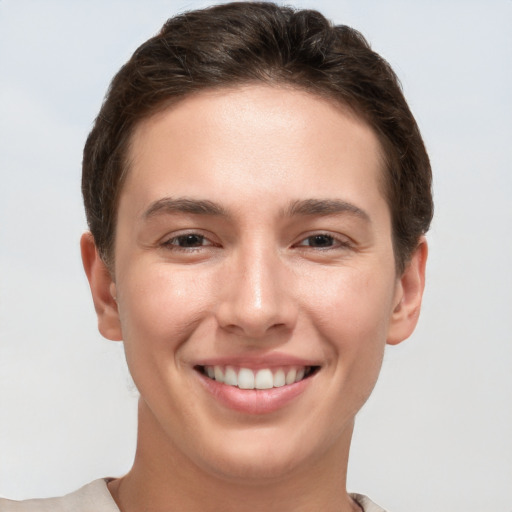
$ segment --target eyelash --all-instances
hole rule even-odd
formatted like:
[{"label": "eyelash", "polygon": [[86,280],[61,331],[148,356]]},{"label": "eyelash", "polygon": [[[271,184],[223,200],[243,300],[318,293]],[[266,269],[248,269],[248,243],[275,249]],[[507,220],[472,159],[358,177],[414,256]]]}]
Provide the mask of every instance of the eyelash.
[{"label": "eyelash", "polygon": [[[326,251],[329,250],[333,250],[341,248],[350,248],[351,246],[350,242],[346,240],[329,233],[315,233],[301,239],[297,244],[293,246],[303,248],[308,247],[313,249]],[[325,246],[312,246],[311,243],[305,245],[304,242],[309,241],[316,238],[317,239],[323,238],[328,240],[333,245]]]},{"label": "eyelash", "polygon": [[[216,247],[217,245],[212,242],[204,235],[199,233],[194,232],[190,232],[177,235],[163,242],[162,245],[166,248],[170,250],[175,251],[194,252],[202,249],[206,247]],[[180,241],[183,241],[188,238],[193,238],[200,239],[200,242],[208,241],[208,244],[194,245],[189,247],[180,245]]]}]

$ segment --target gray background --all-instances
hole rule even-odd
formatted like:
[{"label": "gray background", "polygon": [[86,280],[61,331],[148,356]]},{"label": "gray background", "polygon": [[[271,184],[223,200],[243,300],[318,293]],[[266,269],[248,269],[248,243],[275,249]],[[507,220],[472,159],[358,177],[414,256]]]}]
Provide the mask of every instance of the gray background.
[{"label": "gray background", "polygon": [[[424,307],[418,330],[408,342],[388,349],[381,378],[371,399],[359,415],[349,469],[349,489],[366,493],[393,512],[512,511],[512,149],[512,1],[291,1],[296,6],[317,8],[337,22],[357,27],[395,68],[424,135],[435,173],[436,218],[429,238],[431,250]],[[79,257],[78,240],[85,227],[79,188],[82,147],[111,77],[137,46],[154,33],[175,12],[209,4],[195,1],[60,1],[0,0],[0,494],[16,498],[63,494],[99,476],[120,475],[129,468],[134,453],[136,393],[125,369],[121,345],[103,340],[95,329],[96,321]]]}]

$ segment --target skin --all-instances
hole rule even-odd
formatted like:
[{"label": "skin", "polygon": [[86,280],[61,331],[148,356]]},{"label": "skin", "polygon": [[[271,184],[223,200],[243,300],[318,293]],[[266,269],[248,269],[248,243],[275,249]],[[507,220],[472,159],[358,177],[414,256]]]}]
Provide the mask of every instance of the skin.
[{"label": "skin", "polygon": [[[343,511],[360,510],[344,489],[354,417],[369,396],[378,376],[386,343],[395,344],[410,336],[418,319],[424,282],[427,247],[422,238],[403,275],[396,276],[389,209],[382,193],[382,149],[371,128],[347,109],[302,91],[259,85],[245,87],[204,92],[188,98],[142,122],[135,131],[129,152],[130,170],[120,196],[115,247],[115,269],[109,272],[99,257],[90,233],[82,237],[82,254],[103,336],[113,340],[123,340],[129,369],[140,392],[138,445],[134,466],[125,477],[112,481],[108,487],[123,512],[147,509],[150,502],[152,512],[172,510],[203,511]],[[225,406],[206,389],[195,365],[217,358],[261,362],[276,356],[310,361],[320,368],[296,398],[269,414],[248,414]],[[210,201],[216,210],[197,214],[197,201]]]}]

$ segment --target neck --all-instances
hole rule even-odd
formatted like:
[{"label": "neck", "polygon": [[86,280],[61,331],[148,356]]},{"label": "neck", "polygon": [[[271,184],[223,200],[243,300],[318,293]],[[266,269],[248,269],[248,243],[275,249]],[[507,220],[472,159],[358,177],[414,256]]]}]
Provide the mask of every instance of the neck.
[{"label": "neck", "polygon": [[361,510],[346,493],[346,471],[353,424],[348,426],[342,438],[336,441],[328,452],[280,475],[254,477],[220,475],[200,467],[192,461],[174,444],[160,427],[142,399],[139,404],[139,428],[135,460],[132,468],[128,474],[107,484],[121,512],[133,512],[147,509],[151,502],[151,512],[169,512],[185,510],[189,512],[214,512],[221,510],[228,512],[252,512],[264,510],[268,512],[302,512],[319,510],[337,512]]}]

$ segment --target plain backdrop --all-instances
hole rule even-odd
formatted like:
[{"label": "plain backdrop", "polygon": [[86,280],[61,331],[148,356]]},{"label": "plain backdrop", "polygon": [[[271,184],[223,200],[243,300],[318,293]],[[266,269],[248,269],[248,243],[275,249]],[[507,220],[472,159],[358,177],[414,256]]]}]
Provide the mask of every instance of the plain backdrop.
[{"label": "plain backdrop", "polygon": [[[293,6],[317,8],[336,22],[350,25],[362,31],[376,50],[388,59],[399,76],[430,153],[435,176],[436,217],[429,238],[428,281],[421,321],[415,334],[400,346],[388,348],[381,377],[372,397],[358,416],[349,470],[349,490],[366,493],[392,512],[512,511],[512,1],[295,0]],[[0,0],[0,494],[16,499],[64,494],[95,478],[120,475],[130,467],[134,452],[137,393],[126,371],[121,344],[102,340],[96,329],[96,320],[79,256],[78,238],[86,227],[80,197],[81,150],[111,78],[141,42],[155,33],[167,18],[177,12],[207,5],[208,1]]]}]

